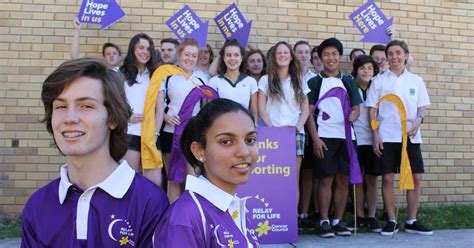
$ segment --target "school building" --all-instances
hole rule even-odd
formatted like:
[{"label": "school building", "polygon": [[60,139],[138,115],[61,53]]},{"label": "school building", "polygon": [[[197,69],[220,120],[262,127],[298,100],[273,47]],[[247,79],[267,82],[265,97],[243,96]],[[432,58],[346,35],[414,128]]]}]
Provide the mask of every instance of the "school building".
[{"label": "school building", "polygon": [[[407,41],[414,60],[411,70],[425,80],[432,104],[422,127],[423,141],[423,152],[426,172],[423,176],[421,205],[452,204],[474,204],[474,45],[474,0],[384,0],[375,2],[387,17],[394,17],[394,26],[397,38]],[[28,198],[39,187],[59,176],[59,167],[66,161],[52,145],[52,139],[40,121],[44,114],[40,94],[43,80],[55,67],[70,58],[70,48],[73,32],[73,22],[83,0],[5,0],[0,3],[0,213],[19,214]],[[253,20],[250,44],[265,51],[278,41],[283,40],[292,44],[301,39],[317,46],[324,38],[337,37],[345,45],[344,68],[349,68],[347,55],[352,48],[361,47],[367,52],[374,43],[361,43],[362,36],[349,19],[349,15],[366,1],[360,0],[236,0],[237,4],[248,20]],[[223,42],[223,38],[212,19],[234,1],[224,0],[163,1],[159,0],[118,0],[127,16],[105,30],[93,25],[84,25],[81,32],[80,49],[83,56],[101,57],[101,45],[106,42],[115,42],[125,53],[131,37],[140,31],[149,34],[157,45],[162,38],[175,37],[164,23],[187,3],[202,20],[209,20],[209,44],[217,51]]]}]

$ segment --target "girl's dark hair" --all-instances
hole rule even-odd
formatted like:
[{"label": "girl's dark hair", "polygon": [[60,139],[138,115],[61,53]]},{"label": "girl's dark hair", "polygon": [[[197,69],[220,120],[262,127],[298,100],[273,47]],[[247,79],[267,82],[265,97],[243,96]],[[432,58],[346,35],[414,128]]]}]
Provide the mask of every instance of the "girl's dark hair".
[{"label": "girl's dark hair", "polygon": [[352,49],[349,55],[349,59],[352,59],[353,54],[356,52],[358,52],[358,51],[363,53],[363,55],[366,55],[365,51],[363,49],[359,48],[355,48],[353,49]]},{"label": "girl's dark hair", "polygon": [[265,56],[261,50],[259,49],[253,49],[246,53],[245,58],[245,62],[246,74],[249,75],[249,73],[247,67],[247,63],[249,59],[249,57],[253,55],[259,53],[262,58],[263,63],[263,67],[261,72],[259,76],[259,78],[264,75],[265,75],[267,66],[267,64]]},{"label": "girl's dark hair", "polygon": [[227,66],[225,64],[224,60],[225,54],[225,50],[226,48],[231,46],[235,46],[239,48],[242,59],[242,61],[239,68],[239,72],[242,73],[244,72],[246,63],[245,60],[245,50],[236,39],[226,40],[223,46],[220,50],[219,53],[219,65],[217,73],[220,75],[225,74],[227,70]]},{"label": "girl's dark hair", "polygon": [[191,150],[191,146],[192,142],[198,142],[204,150],[206,146],[206,142],[205,135],[216,119],[224,114],[232,112],[244,112],[252,121],[254,121],[253,117],[248,110],[238,103],[228,99],[222,98],[213,100],[204,106],[197,115],[192,118],[187,124],[183,132],[180,142],[181,149],[186,159],[197,173],[205,174],[204,164],[195,157]]},{"label": "girl's dark hair", "polygon": [[296,58],[294,53],[290,46],[285,41],[280,41],[272,47],[269,51],[267,59],[268,59],[268,68],[267,66],[268,81],[269,97],[276,99],[283,99],[285,92],[283,92],[281,84],[281,80],[278,73],[278,65],[276,59],[276,51],[279,45],[284,45],[289,49],[292,59],[289,65],[288,72],[290,76],[291,82],[292,87],[294,91],[296,100],[298,103],[302,103],[305,96],[302,89],[302,80],[301,76],[303,72],[300,62]]},{"label": "girl's dark hair", "polygon": [[133,86],[136,82],[136,77],[138,73],[137,62],[134,51],[135,50],[135,46],[139,43],[140,39],[144,39],[148,41],[150,46],[149,47],[150,57],[149,61],[145,65],[148,70],[151,79],[151,77],[157,65],[156,59],[155,48],[154,43],[150,36],[144,33],[140,33],[131,38],[128,48],[128,51],[120,70],[125,77],[127,81],[129,86]]},{"label": "girl's dark hair", "polygon": [[108,117],[107,121],[116,125],[115,129],[111,130],[110,134],[109,147],[110,154],[115,161],[119,162],[125,154],[127,150],[127,144],[128,140],[127,136],[128,120],[131,115],[131,108],[127,103],[125,95],[123,91],[123,86],[116,80],[120,80],[118,73],[108,69],[107,65],[102,60],[91,58],[80,58],[67,61],[63,63],[46,78],[42,86],[41,99],[44,105],[45,113],[43,121],[46,125],[47,131],[53,135],[52,121],[53,107],[53,103],[69,85],[79,78],[86,77],[101,80],[102,92],[104,99],[104,105],[107,110]]},{"label": "girl's dark hair", "polygon": [[209,53],[209,65],[213,63],[212,62],[214,61],[214,55],[215,57],[212,47],[208,44],[206,44],[206,47]]},{"label": "girl's dark hair", "polygon": [[371,56],[365,55],[359,55],[354,61],[353,65],[353,69],[352,76],[353,74],[355,79],[356,78],[358,69],[359,68],[368,63],[371,63],[373,66],[374,72],[374,76],[378,74],[379,72],[379,68],[377,64]]}]

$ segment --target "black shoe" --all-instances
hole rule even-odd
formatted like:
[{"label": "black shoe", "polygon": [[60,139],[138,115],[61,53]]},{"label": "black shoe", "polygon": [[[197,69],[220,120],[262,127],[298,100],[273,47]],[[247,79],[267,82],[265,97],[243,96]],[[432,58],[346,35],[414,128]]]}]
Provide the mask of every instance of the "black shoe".
[{"label": "black shoe", "polygon": [[319,236],[323,238],[333,238],[335,235],[330,225],[329,221],[323,221],[321,225],[321,231],[319,232]]},{"label": "black shoe", "polygon": [[387,221],[385,227],[381,230],[380,234],[384,236],[388,236],[398,232],[399,230],[399,225],[392,221]]},{"label": "black shoe", "polygon": [[350,236],[352,235],[351,231],[347,228],[346,224],[341,221],[338,221],[340,222],[336,225],[331,227],[336,235],[341,236]]},{"label": "black shoe", "polygon": [[376,219],[370,217],[365,219],[366,223],[366,225],[371,231],[372,232],[379,233],[383,230],[382,229]]},{"label": "black shoe", "polygon": [[363,217],[357,217],[357,227],[354,222],[350,223],[347,227],[350,231],[354,231],[354,229],[359,229],[364,227],[365,225],[366,227],[366,219]]},{"label": "black shoe", "polygon": [[412,223],[414,224],[405,224],[405,232],[410,233],[423,235],[427,235],[428,236],[433,235],[433,231],[432,230],[425,227],[420,223],[421,222],[416,221]]},{"label": "black shoe", "polygon": [[315,230],[315,226],[316,226],[315,222],[308,217],[304,218],[300,218],[299,220],[299,224],[298,228],[310,230]]}]

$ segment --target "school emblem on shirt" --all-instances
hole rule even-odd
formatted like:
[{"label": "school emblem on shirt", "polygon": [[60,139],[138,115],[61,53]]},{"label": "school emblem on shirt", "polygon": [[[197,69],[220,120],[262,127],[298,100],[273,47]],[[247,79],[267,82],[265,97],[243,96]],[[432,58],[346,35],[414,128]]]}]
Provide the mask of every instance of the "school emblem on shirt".
[{"label": "school emblem on shirt", "polygon": [[410,95],[413,96],[415,95],[415,89],[414,88],[410,88],[409,91]]},{"label": "school emblem on shirt", "polygon": [[221,225],[216,225],[212,233],[213,233],[216,240],[216,243],[222,248],[233,248],[240,244],[240,240],[234,239],[234,235],[227,230],[226,228]]},{"label": "school emblem on shirt", "polygon": [[113,213],[110,217],[111,221],[108,227],[108,234],[111,239],[116,242],[121,246],[134,246],[134,242],[133,239],[135,235],[134,234],[132,226],[131,226],[129,221],[125,219],[117,218]]}]

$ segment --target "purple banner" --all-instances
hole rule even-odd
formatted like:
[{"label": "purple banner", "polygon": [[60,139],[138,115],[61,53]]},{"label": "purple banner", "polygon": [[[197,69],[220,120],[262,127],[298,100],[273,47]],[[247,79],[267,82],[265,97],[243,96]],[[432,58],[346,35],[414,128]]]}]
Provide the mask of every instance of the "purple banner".
[{"label": "purple banner", "polygon": [[351,14],[349,18],[364,36],[360,41],[366,42],[381,43],[386,44],[390,41],[390,37],[386,33],[386,29],[393,24],[393,17],[389,20],[374,2],[373,0],[369,0],[368,2],[363,5]]},{"label": "purple banner", "polygon": [[193,10],[186,4],[183,9],[182,9],[169,19],[166,24],[175,35],[182,41],[187,38],[191,38],[195,39],[202,48],[206,48],[208,29],[209,23],[207,20],[204,24]]},{"label": "purple banner", "polygon": [[80,10],[77,16],[79,22],[84,23],[91,24],[100,25],[102,30],[105,29],[122,18],[126,16],[125,12],[122,9],[118,3],[114,0],[83,0]]},{"label": "purple banner", "polygon": [[297,242],[297,205],[296,160],[295,129],[291,128],[275,127],[258,127],[258,134],[259,157],[256,166],[252,172],[248,182],[238,188],[238,196],[242,198],[246,199],[246,206],[248,210],[247,216],[252,224],[249,228],[258,239],[261,244],[293,243]]},{"label": "purple banner", "polygon": [[214,20],[222,34],[226,40],[235,39],[239,42],[241,46],[245,48],[248,44],[252,22],[252,21],[247,22],[243,14],[239,9],[236,3],[232,3],[222,12],[214,18]]}]

